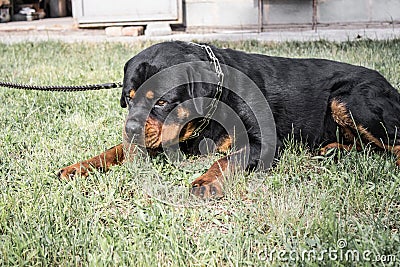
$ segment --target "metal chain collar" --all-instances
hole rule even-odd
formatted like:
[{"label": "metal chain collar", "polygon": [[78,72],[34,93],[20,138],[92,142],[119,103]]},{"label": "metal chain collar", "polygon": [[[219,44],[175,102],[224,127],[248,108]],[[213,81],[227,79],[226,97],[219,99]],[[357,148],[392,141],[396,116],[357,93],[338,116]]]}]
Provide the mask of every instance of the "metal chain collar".
[{"label": "metal chain collar", "polygon": [[224,80],[224,74],[221,67],[218,59],[215,55],[213,51],[210,46],[190,42],[188,43],[200,47],[205,50],[210,61],[210,62],[214,67],[218,80],[215,94],[210,104],[207,108],[209,108],[207,112],[202,120],[200,125],[196,128],[188,139],[193,139],[198,137],[199,135],[208,125],[218,106],[222,93],[223,84]]},{"label": "metal chain collar", "polygon": [[89,85],[69,86],[61,86],[57,85],[53,86],[45,86],[31,85],[15,83],[7,82],[1,82],[0,80],[0,87],[4,87],[17,89],[30,90],[47,91],[68,92],[85,91],[94,90],[109,89],[118,88],[122,87],[122,83],[116,83],[94,84]]}]

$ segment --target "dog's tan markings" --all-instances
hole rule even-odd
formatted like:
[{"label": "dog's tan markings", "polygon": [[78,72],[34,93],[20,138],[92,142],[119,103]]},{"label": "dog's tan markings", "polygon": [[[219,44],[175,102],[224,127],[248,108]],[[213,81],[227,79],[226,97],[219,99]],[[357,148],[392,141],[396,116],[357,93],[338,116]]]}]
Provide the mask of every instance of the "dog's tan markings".
[{"label": "dog's tan markings", "polygon": [[155,148],[159,147],[163,143],[170,144],[178,141],[182,142],[186,140],[191,136],[195,129],[195,126],[193,122],[189,122],[188,124],[184,126],[180,133],[181,126],[175,123],[171,124],[164,124],[157,120],[153,118],[149,117],[146,122],[145,133],[145,142],[147,148]]},{"label": "dog's tan markings", "polygon": [[189,122],[189,123],[185,125],[180,134],[179,139],[180,142],[186,141],[192,135],[196,128],[193,122]]},{"label": "dog's tan markings", "polygon": [[146,92],[145,97],[148,99],[153,99],[154,97],[154,92],[150,90]]},{"label": "dog's tan markings", "polygon": [[396,164],[399,168],[400,166],[400,145],[398,145],[394,146],[391,150],[392,152],[396,157]]},{"label": "dog's tan markings", "polygon": [[123,143],[118,145],[113,147],[107,150],[99,155],[87,160],[68,166],[64,168],[59,171],[58,176],[62,179],[71,179],[78,175],[84,177],[88,176],[90,171],[95,169],[103,171],[107,171],[111,166],[115,165],[119,165],[123,163],[125,159]]},{"label": "dog's tan markings", "polygon": [[151,117],[150,117],[146,120],[145,127],[145,146],[148,148],[157,148],[159,144],[158,143],[160,138],[162,126],[161,122]]},{"label": "dog's tan markings", "polygon": [[223,196],[223,186],[227,172],[229,171],[229,163],[227,157],[223,157],[214,163],[205,174],[202,175],[192,182],[192,186],[191,193],[202,198],[219,198]]},{"label": "dog's tan markings", "polygon": [[367,129],[360,125],[357,125],[357,130],[361,133],[362,137],[369,141],[370,142],[374,144],[380,148],[385,149],[383,148],[387,148],[391,147],[384,144],[377,138],[372,135]]},{"label": "dog's tan markings", "polygon": [[[335,148],[343,150],[350,151],[352,149],[353,145],[346,145],[335,142],[336,143],[331,143],[320,149],[320,155],[324,156],[325,155],[326,155],[329,150]],[[359,146],[355,146],[357,147],[357,150],[361,149],[360,148]]]},{"label": "dog's tan markings", "polygon": [[344,127],[340,130],[342,130],[342,133],[345,140],[349,142],[354,142],[355,137],[351,130],[347,127]]},{"label": "dog's tan markings", "polygon": [[190,111],[186,108],[182,107],[178,107],[177,110],[177,115],[179,119],[185,119],[189,117],[190,115]]},{"label": "dog's tan markings", "polygon": [[150,117],[146,120],[145,131],[145,144],[147,148],[154,149],[160,147],[161,143],[172,143],[178,139],[180,127],[178,124],[164,124],[158,120]]},{"label": "dog's tan markings", "polygon": [[164,143],[173,143],[178,141],[180,128],[181,128],[179,124],[164,124],[162,129],[161,140]]},{"label": "dog's tan markings", "polygon": [[345,104],[341,103],[337,100],[333,100],[331,104],[332,116],[334,120],[340,127],[341,133],[342,133],[345,140],[349,142],[354,142],[355,137],[351,130],[352,129],[354,129],[354,123],[350,116],[349,115],[346,107]]},{"label": "dog's tan markings", "polygon": [[339,125],[343,127],[350,127],[354,128],[354,123],[353,121],[349,115],[346,107],[344,103],[340,103],[339,101],[335,100],[333,100],[331,104],[332,116],[335,122]]},{"label": "dog's tan markings", "polygon": [[217,151],[221,153],[225,153],[229,152],[232,147],[232,140],[231,136],[228,135],[228,136],[222,139],[217,146]]},{"label": "dog's tan markings", "polygon": [[133,89],[131,89],[129,93],[129,97],[132,99],[135,97],[136,91]]}]

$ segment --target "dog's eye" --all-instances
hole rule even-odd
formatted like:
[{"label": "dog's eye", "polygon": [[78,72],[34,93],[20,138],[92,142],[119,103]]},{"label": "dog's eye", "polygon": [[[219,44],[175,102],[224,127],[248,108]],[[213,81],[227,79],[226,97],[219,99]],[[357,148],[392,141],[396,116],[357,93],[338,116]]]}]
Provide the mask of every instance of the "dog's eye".
[{"label": "dog's eye", "polygon": [[155,105],[157,107],[163,107],[167,105],[169,103],[167,101],[163,100],[158,100]]}]

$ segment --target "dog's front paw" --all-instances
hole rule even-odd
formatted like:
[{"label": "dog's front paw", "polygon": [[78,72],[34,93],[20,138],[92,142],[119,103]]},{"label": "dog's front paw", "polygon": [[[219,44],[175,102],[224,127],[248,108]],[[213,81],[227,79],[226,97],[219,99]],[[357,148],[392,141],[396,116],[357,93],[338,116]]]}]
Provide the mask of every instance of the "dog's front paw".
[{"label": "dog's front paw", "polygon": [[215,178],[211,179],[208,178],[203,176],[201,176],[193,182],[192,183],[191,193],[194,195],[203,199],[218,199],[223,197],[222,182]]},{"label": "dog's front paw", "polygon": [[58,173],[58,177],[61,179],[68,180],[70,180],[76,177],[76,176],[87,177],[89,174],[88,169],[80,163],[76,163],[76,164],[71,165],[61,169]]}]

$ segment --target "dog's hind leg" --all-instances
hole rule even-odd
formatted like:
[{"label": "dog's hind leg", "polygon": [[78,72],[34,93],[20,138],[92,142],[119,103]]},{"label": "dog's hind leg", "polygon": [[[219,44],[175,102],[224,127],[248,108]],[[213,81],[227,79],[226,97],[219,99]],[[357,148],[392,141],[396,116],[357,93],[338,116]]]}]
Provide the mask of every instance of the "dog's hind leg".
[{"label": "dog's hind leg", "polygon": [[[397,129],[398,123],[395,117],[397,114],[398,109],[392,99],[382,97],[379,101],[370,103],[354,102],[359,105],[352,107],[351,104],[354,100],[346,102],[342,98],[341,100],[333,99],[331,106],[332,116],[334,120],[338,125],[344,131],[353,135],[353,143],[368,143],[379,149],[392,152],[397,158],[396,164],[400,167],[400,147]],[[359,150],[359,145],[357,145],[357,150]]]},{"label": "dog's hind leg", "polygon": [[327,155],[330,150],[335,149],[350,151],[356,145],[357,152],[361,150],[360,144],[355,137],[353,133],[351,125],[352,121],[345,106],[334,99],[330,104],[328,116],[327,120],[328,122],[326,127],[330,128],[330,135],[326,137],[331,141],[329,142],[319,150],[319,154],[323,156]]},{"label": "dog's hind leg", "polygon": [[353,145],[347,145],[336,142],[335,142],[327,145],[320,149],[319,153],[323,156],[327,154],[331,149],[338,149],[342,150],[349,151],[353,148]]},{"label": "dog's hind leg", "polygon": [[398,145],[394,146],[391,150],[391,151],[396,157],[396,164],[399,168],[400,166],[400,145]]}]

